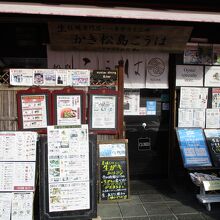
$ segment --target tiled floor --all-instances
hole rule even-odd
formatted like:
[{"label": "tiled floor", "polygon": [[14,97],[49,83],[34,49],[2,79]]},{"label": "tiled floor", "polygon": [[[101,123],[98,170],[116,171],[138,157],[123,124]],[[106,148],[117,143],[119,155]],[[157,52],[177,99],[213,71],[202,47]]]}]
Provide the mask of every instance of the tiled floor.
[{"label": "tiled floor", "polygon": [[220,203],[212,204],[211,206],[212,208],[210,212],[208,212],[203,204],[200,204],[196,198],[196,194],[199,193],[195,186],[195,190],[189,189],[183,186],[174,186],[169,184],[167,180],[145,181],[136,180],[130,182],[130,198],[128,201],[124,201],[111,203],[98,203],[98,215],[104,220],[172,220],[216,220],[220,220]]}]

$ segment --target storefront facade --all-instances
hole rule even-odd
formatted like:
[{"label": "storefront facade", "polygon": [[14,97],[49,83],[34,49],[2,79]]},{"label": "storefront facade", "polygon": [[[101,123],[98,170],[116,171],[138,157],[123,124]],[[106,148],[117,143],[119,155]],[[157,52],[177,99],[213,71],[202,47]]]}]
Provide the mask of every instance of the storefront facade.
[{"label": "storefront facade", "polygon": [[[194,1],[190,3],[184,1],[174,4],[168,1],[164,3],[160,2],[145,4],[141,1],[131,3],[108,1],[105,6],[99,1],[61,1],[47,1],[48,4],[36,3],[25,2],[0,2],[0,26],[3,33],[0,37],[1,76],[1,95],[2,99],[1,131],[8,130],[17,130],[16,91],[28,88],[26,87],[8,87],[9,78],[7,69],[11,68],[44,69],[53,69],[57,68],[66,69],[90,69],[95,70],[99,69],[111,70],[123,60],[123,75],[119,90],[123,96],[120,100],[124,105],[121,109],[124,123],[122,138],[128,139],[129,172],[131,179],[163,178],[176,177],[184,171],[174,129],[178,126],[177,114],[179,106],[179,90],[176,86],[176,65],[184,65],[184,51],[187,43],[213,44],[219,44],[220,35],[217,31],[220,25],[220,15],[215,7],[205,2],[201,3]],[[112,139],[115,135],[107,134],[100,134],[98,138],[103,139]],[[128,101],[129,104],[133,103],[134,109],[127,107],[125,101],[133,96],[133,101]],[[157,80],[156,84],[151,78],[146,78],[151,73]],[[163,73],[167,74],[163,80],[160,73],[161,68]],[[155,76],[154,66],[158,75]],[[138,103],[134,104],[138,98]]]}]

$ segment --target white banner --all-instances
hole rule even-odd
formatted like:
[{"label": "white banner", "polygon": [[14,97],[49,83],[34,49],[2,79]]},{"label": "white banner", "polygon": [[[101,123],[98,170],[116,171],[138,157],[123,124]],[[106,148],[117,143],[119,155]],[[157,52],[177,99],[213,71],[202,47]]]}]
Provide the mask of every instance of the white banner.
[{"label": "white banner", "polygon": [[169,55],[168,53],[164,53],[130,52],[119,52],[121,51],[113,52],[99,52],[79,51],[81,52],[73,51],[55,51],[51,50],[48,44],[47,50],[48,64],[48,68],[54,68],[65,69],[69,68],[78,69],[85,69],[96,70],[100,69],[104,70],[115,69],[115,66],[118,65],[120,60],[124,60],[124,88],[131,88],[135,89],[146,88],[164,89],[168,88],[168,65]]},{"label": "white banner", "polygon": [[159,88],[161,89],[165,89],[169,88],[168,77],[168,65],[169,55],[166,53],[150,53],[152,54],[147,54],[146,58],[145,56],[146,70],[146,88],[150,88],[155,89]]}]

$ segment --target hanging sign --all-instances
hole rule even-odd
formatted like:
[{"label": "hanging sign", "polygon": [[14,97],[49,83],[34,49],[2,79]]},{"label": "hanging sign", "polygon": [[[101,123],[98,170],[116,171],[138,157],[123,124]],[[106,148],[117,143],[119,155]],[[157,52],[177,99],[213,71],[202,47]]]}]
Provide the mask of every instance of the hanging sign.
[{"label": "hanging sign", "polygon": [[146,50],[169,51],[183,51],[192,31],[192,27],[170,26],[142,25],[120,24],[89,23],[59,22],[49,22],[49,31],[51,47],[56,50],[70,50],[75,49],[98,50],[103,49],[134,50]]}]

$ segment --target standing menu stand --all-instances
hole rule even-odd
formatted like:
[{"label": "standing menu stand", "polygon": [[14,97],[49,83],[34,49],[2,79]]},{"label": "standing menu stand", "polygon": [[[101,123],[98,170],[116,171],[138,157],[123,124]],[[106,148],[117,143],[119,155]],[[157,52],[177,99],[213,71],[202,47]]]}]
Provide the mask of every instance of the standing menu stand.
[{"label": "standing menu stand", "polygon": [[0,141],[1,145],[0,150],[0,219],[5,219],[12,220],[16,219],[32,220],[33,216],[33,208],[35,185],[35,177],[36,155],[36,151],[37,133],[24,131],[25,132],[15,132],[10,131],[6,132],[0,132]]},{"label": "standing menu stand", "polygon": [[[208,149],[203,131],[201,128],[177,128],[177,135],[184,165],[185,169],[186,168],[189,170],[199,170],[212,169],[211,159],[210,158]],[[212,195],[214,194],[207,194],[206,192],[214,190],[220,190],[220,181],[218,180],[212,180],[210,181],[202,181],[202,183],[200,186],[200,194],[197,195],[197,197],[200,202],[205,204],[208,211],[212,210],[211,209],[211,203],[216,202],[220,202],[220,195],[218,194]]]},{"label": "standing menu stand", "polygon": [[130,191],[129,188],[129,179],[128,164],[127,143],[128,143],[127,139],[116,139],[118,140],[102,141],[98,141],[98,153],[99,157],[98,161],[99,171],[99,201],[115,201],[128,199]]},{"label": "standing menu stand", "polygon": [[97,216],[96,186],[96,135],[88,135],[88,125],[79,125],[77,126],[48,126],[48,140],[45,136],[41,138],[40,169],[40,220],[48,220],[52,219],[55,220],[90,219]]}]

